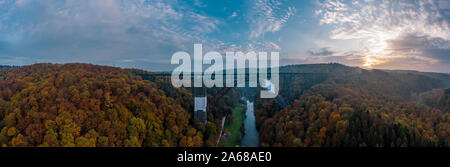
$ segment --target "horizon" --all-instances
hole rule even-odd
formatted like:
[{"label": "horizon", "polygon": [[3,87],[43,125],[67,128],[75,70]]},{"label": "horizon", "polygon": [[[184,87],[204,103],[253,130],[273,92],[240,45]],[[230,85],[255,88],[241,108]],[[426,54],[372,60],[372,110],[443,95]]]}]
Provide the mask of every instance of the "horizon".
[{"label": "horizon", "polygon": [[280,66],[295,64],[339,63],[347,66],[368,69],[395,70],[409,70],[425,72],[450,73],[450,2],[443,0],[386,1],[328,0],[298,1],[279,0],[225,1],[202,1],[198,0],[176,1],[149,0],[141,1],[136,0],[128,1],[113,0],[91,1],[82,1],[66,0],[62,1],[46,0],[41,1],[29,0],[0,0],[0,64],[19,65],[19,66],[47,62],[60,64],[76,62],[139,69],[156,72],[173,70],[176,66],[170,64],[170,57],[179,50],[192,54],[194,44],[199,43],[204,44],[204,52],[217,51],[222,54],[229,51],[256,52],[268,52],[275,51],[280,53]]},{"label": "horizon", "polygon": [[[128,67],[124,67],[112,65],[102,64],[96,64],[80,62],[57,63],[50,62],[40,62],[42,63],[37,63],[21,65],[16,65],[0,64],[0,66],[17,67],[30,66],[38,64],[53,64],[57,65],[76,64],[87,64],[92,65],[105,66],[123,69],[142,70],[147,72],[160,73],[169,73],[173,72],[173,70],[163,71],[156,71],[148,70],[140,68]],[[366,68],[355,66],[350,66],[343,64],[335,62],[330,62],[326,63],[321,63],[301,64],[291,64],[281,65],[277,67],[281,68],[289,66],[308,65],[326,65],[337,64],[345,66],[351,68],[358,68],[364,70],[373,71],[371,70],[391,71],[404,71],[413,72],[428,73],[445,74],[449,74],[450,76],[450,72],[441,72],[425,71],[398,69],[388,69]],[[247,66],[245,69],[249,69]],[[191,72],[192,75],[195,72]],[[223,69],[226,70],[230,70],[228,69]]]}]

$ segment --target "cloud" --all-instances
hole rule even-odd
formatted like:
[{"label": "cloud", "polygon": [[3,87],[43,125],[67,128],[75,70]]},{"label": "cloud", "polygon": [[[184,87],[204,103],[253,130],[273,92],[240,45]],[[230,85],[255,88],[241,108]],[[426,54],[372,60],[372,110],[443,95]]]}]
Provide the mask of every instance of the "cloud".
[{"label": "cloud", "polygon": [[413,34],[405,34],[395,39],[391,40],[388,41],[388,48],[392,49],[393,50],[402,50],[423,49],[427,49],[441,47],[447,42],[444,39],[440,38],[433,37],[422,35],[424,36],[420,36]]},{"label": "cloud", "polygon": [[337,52],[332,50],[328,47],[323,47],[325,48],[321,48],[317,51],[310,50],[308,51],[309,55],[314,56],[331,56],[337,53]]},{"label": "cloud", "polygon": [[420,60],[431,65],[438,63],[450,63],[450,49],[444,46],[450,42],[440,38],[425,36],[418,36],[414,34],[406,34],[401,36],[396,39],[388,41],[388,47],[390,50],[392,55],[397,55],[401,58],[412,58]]},{"label": "cloud", "polygon": [[450,40],[450,33],[448,6],[447,2],[428,0],[410,0],[388,1],[355,1],[351,2],[336,0],[327,0],[319,3],[319,7],[316,11],[320,24],[332,25],[333,28],[330,34],[330,38],[336,40],[358,40],[361,46],[359,50],[354,50],[365,55],[365,63],[362,64],[367,67],[377,67],[377,66],[399,58],[406,59],[414,58],[416,60],[426,61],[433,64],[439,62],[431,60],[447,61],[449,57],[441,56],[446,54],[449,55],[448,49],[443,49],[436,46],[446,43]]},{"label": "cloud", "polygon": [[435,37],[440,37],[446,39],[450,39],[448,22],[445,20],[446,16],[439,10],[441,9],[436,1],[430,1],[420,0],[412,1],[408,0],[398,1],[371,1],[361,2],[354,4],[346,4],[338,0],[328,0],[321,4],[321,9],[317,10],[316,14],[321,16],[320,21],[321,24],[333,24],[337,27],[332,33],[332,38],[339,39],[358,39],[372,37],[376,32],[390,33],[394,36],[400,33],[418,33]]},{"label": "cloud", "polygon": [[203,4],[205,3],[199,0],[194,0],[194,5],[198,7],[202,7],[203,8],[208,6],[205,4]]},{"label": "cloud", "polygon": [[[213,43],[214,39],[209,38],[208,34],[217,31],[220,21],[186,5],[180,4],[176,1],[145,0],[132,0],[128,1],[112,0],[81,1],[77,0],[9,1],[0,1],[0,37],[3,41],[0,47],[0,63],[10,63],[14,64],[13,60],[18,64],[28,64],[42,61],[63,63],[77,61],[104,64],[119,64],[125,62],[120,60],[143,62],[149,62],[148,66],[155,66],[162,61],[167,65],[173,52],[190,48],[193,43]],[[11,60],[12,54],[16,59]]]},{"label": "cloud", "polygon": [[231,16],[229,17],[232,18],[233,18],[237,16],[237,12],[233,12]]},{"label": "cloud", "polygon": [[256,52],[271,52],[280,51],[281,47],[277,44],[273,42],[267,41],[246,41],[248,42],[234,43],[219,43],[219,45],[215,48],[219,53],[223,53],[224,54],[227,52],[244,52],[244,53],[253,51]]},{"label": "cloud", "polygon": [[345,64],[351,66],[357,66],[362,63],[364,62],[364,56],[362,55],[358,52],[336,52],[332,51],[334,52],[328,52],[331,54],[325,54],[326,52],[321,53],[304,57],[299,56],[282,58],[282,62],[289,64],[296,63],[308,64],[323,63],[340,63]]},{"label": "cloud", "polygon": [[251,26],[252,31],[251,32],[249,38],[252,39],[258,38],[267,32],[275,32],[279,31],[282,27],[289,19],[291,17],[295,14],[295,7],[282,8],[282,2],[277,0],[255,0],[251,2],[253,2],[253,6],[248,15],[247,19]]}]

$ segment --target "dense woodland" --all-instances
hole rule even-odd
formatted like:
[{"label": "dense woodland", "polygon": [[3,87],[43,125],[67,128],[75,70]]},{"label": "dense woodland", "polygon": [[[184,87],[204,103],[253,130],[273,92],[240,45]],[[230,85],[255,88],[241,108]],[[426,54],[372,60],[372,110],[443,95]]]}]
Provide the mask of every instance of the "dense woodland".
[{"label": "dense woodland", "polygon": [[[232,110],[243,96],[251,99],[258,96],[259,88],[249,88],[230,89],[218,97],[223,88],[208,89],[208,109],[208,122],[204,125],[193,118],[193,93],[189,88],[173,88],[169,78],[154,77],[152,72],[86,64],[71,63],[62,65],[56,64],[40,64],[18,67],[0,67],[0,146],[81,146],[85,147],[118,146],[138,147],[143,146],[216,146],[221,124],[220,120],[224,116],[230,117]],[[369,146],[392,147],[415,146],[450,146],[450,78],[450,74],[425,73],[410,71],[393,71],[367,70],[335,64],[320,64],[316,65],[298,65],[281,67],[280,72],[293,74],[280,76],[280,98],[264,99],[255,98],[255,111],[261,146],[341,146],[360,147]]]},{"label": "dense woodland", "polygon": [[85,147],[106,146],[215,146],[218,132],[215,117],[220,117],[212,115],[210,121],[205,126],[192,118],[193,97],[191,92],[185,88],[177,89],[170,87],[170,83],[163,79],[149,80],[142,79],[143,74],[149,74],[145,71],[133,70],[126,70],[112,67],[83,64],[67,64],[63,65],[51,64],[37,64],[18,68],[0,68],[0,146],[81,146]]},{"label": "dense woodland", "polygon": [[[312,72],[326,74],[319,77],[308,77],[304,75],[299,75],[281,80],[280,95],[289,101],[290,105],[284,108],[274,99],[267,100],[259,99],[256,104],[256,115],[260,133],[260,146],[315,146],[384,147],[431,146],[450,147],[450,141],[450,81],[450,75],[446,74],[422,73],[411,71],[394,71],[366,70],[348,67],[338,64],[323,64],[321,65],[304,65],[283,67],[279,71],[294,72]],[[309,82],[309,86],[304,84]]]}]

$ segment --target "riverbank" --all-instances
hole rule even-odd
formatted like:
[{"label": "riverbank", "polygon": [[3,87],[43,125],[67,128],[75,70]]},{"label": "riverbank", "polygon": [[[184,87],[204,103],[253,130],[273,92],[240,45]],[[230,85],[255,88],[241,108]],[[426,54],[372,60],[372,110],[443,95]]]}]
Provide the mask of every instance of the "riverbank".
[{"label": "riverbank", "polygon": [[[243,136],[243,130],[244,114],[245,116],[244,108],[241,106],[237,106],[239,107],[234,108],[231,116],[226,119],[230,121],[226,121],[223,131],[224,134],[222,135],[221,140],[219,144],[219,146],[226,147],[231,147],[240,146]],[[230,135],[226,134],[226,131],[228,131]]]}]

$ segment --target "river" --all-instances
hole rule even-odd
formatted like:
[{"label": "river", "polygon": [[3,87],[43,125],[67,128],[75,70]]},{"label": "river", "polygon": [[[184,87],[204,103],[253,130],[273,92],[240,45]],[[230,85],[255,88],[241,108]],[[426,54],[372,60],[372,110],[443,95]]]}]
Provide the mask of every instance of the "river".
[{"label": "river", "polygon": [[251,103],[248,99],[247,101],[247,104],[246,117],[244,121],[244,125],[245,131],[244,136],[242,140],[242,146],[245,147],[258,147],[259,145],[259,134],[256,128],[255,117],[254,110],[254,106],[252,101]]}]

